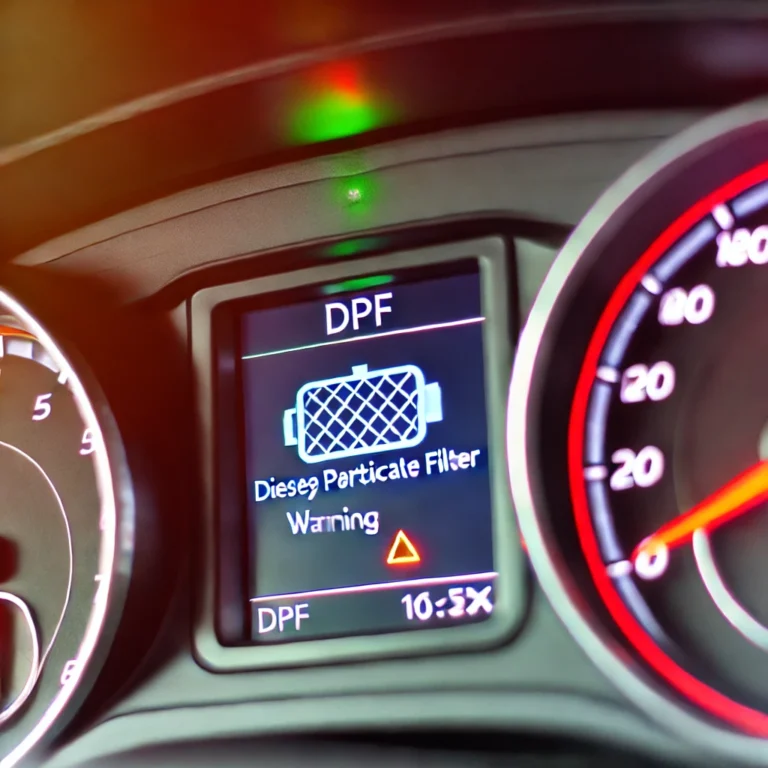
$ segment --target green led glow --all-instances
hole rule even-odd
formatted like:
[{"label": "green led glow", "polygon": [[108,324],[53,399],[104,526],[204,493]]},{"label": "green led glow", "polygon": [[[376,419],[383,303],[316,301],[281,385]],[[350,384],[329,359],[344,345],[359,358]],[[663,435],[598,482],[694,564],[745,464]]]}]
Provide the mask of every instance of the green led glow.
[{"label": "green led glow", "polygon": [[347,200],[350,204],[354,204],[360,202],[364,199],[364,195],[363,191],[360,187],[354,186],[347,189]]},{"label": "green led glow", "polygon": [[329,245],[323,251],[321,255],[334,258],[339,258],[357,255],[377,249],[383,248],[387,241],[384,237],[364,237],[347,240]]},{"label": "green led glow", "polygon": [[377,275],[347,280],[343,282],[324,286],[322,288],[323,293],[327,295],[332,295],[344,292],[357,291],[363,290],[391,283],[395,279],[393,275]]},{"label": "green led glow", "polygon": [[314,96],[298,105],[292,116],[290,126],[290,137],[293,142],[299,144],[318,143],[358,135],[382,126],[387,122],[385,112],[359,95],[332,91]]},{"label": "green led glow", "polygon": [[365,175],[344,176],[332,180],[333,195],[338,204],[346,211],[346,215],[352,220],[358,220],[367,216],[372,212],[373,207],[379,196],[378,182],[375,174],[363,174]]},{"label": "green led glow", "polygon": [[290,141],[296,144],[311,144],[358,135],[381,127],[393,121],[391,111],[370,87],[358,62],[349,61],[332,63],[318,68],[309,75],[289,103],[289,111],[287,117],[287,134]]}]

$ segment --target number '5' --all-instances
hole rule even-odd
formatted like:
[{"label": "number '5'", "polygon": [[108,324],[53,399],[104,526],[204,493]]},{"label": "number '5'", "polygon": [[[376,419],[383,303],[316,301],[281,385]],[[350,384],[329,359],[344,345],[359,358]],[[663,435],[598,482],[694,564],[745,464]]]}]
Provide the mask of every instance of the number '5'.
[{"label": "number '5'", "polygon": [[36,400],[32,417],[33,421],[41,421],[47,418],[51,413],[51,404],[48,402],[52,396],[52,393],[48,393],[39,395]]}]

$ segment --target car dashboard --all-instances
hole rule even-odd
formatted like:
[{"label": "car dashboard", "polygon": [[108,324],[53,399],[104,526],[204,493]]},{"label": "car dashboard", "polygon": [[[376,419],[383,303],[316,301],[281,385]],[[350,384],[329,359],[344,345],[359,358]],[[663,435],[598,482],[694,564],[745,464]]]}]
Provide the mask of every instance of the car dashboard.
[{"label": "car dashboard", "polygon": [[[0,766],[37,760],[53,766],[356,760],[466,762],[510,756],[529,763],[760,764],[767,762],[768,609],[762,593],[761,507],[768,502],[768,412],[764,408],[760,281],[768,258],[768,110],[764,93],[766,18],[759,3],[540,5],[416,3],[411,12],[287,3],[217,12],[199,7],[105,12],[75,3],[40,38],[50,48],[78,29],[83,45],[61,81],[43,67],[36,75],[49,96],[66,80],[68,95],[47,108],[7,91],[17,116],[0,136],[0,469],[8,513],[0,524],[0,629],[4,650],[0,673]],[[40,22],[20,11],[9,20],[23,32]],[[175,43],[166,61],[151,47],[162,35]],[[130,55],[148,49],[143,69]]]}]

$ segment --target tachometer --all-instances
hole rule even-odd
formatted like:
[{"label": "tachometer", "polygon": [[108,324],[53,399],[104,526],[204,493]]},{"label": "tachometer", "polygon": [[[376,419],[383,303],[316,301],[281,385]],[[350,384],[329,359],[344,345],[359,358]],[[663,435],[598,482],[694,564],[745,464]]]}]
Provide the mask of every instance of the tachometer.
[{"label": "tachometer", "polygon": [[[768,106],[758,103],[721,116],[672,141],[621,180],[597,205],[570,240],[543,289],[523,338],[510,397],[509,451],[512,486],[533,563],[562,616],[598,662],[656,716],[721,748],[735,747],[765,757],[768,732],[768,384]],[[719,726],[715,736],[690,716],[690,704]],[[575,604],[577,590],[593,598],[591,611]],[[672,690],[674,697],[660,696],[659,680]]]},{"label": "tachometer", "polygon": [[132,536],[131,497],[120,446],[106,410],[87,394],[80,377],[51,337],[15,300],[0,292],[0,759],[0,766],[12,765],[53,732],[71,710],[65,708],[93,675],[118,612],[130,560]]}]

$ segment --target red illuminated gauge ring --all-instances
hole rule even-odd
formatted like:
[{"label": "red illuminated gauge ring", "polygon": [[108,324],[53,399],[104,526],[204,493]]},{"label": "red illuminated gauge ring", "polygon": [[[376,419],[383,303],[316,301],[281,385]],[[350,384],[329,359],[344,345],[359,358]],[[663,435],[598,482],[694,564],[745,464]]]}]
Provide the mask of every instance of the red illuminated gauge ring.
[{"label": "red illuminated gauge ring", "polygon": [[656,263],[680,238],[711,213],[717,205],[727,202],[740,193],[768,179],[768,163],[763,163],[729,182],[695,204],[669,226],[651,245],[623,278],[607,303],[589,343],[575,391],[568,431],[568,459],[570,486],[576,523],[582,548],[592,577],[602,599],[616,623],[642,658],[675,688],[698,706],[747,733],[768,738],[768,715],[738,703],[702,682],[682,668],[664,652],[633,615],[616,589],[601,555],[588,501],[584,473],[584,438],[589,396],[597,375],[598,361],[620,314],[642,279]]}]

